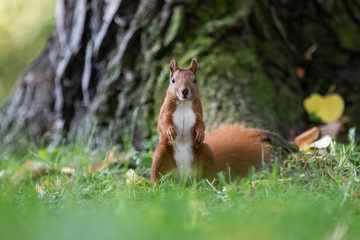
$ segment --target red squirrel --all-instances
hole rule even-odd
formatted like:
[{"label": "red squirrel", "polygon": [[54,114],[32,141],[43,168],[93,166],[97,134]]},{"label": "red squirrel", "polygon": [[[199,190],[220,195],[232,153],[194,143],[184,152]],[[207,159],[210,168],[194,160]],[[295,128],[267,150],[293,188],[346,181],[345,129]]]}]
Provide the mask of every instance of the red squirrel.
[{"label": "red squirrel", "polygon": [[172,59],[170,63],[170,80],[165,99],[160,110],[157,129],[160,135],[159,142],[154,153],[151,169],[151,182],[154,183],[163,176],[175,169],[173,176],[176,178],[189,175],[190,174],[200,178],[214,178],[218,172],[230,173],[232,177],[241,176],[248,174],[251,167],[260,168],[263,160],[266,164],[272,161],[272,152],[267,143],[269,136],[269,132],[259,129],[248,128],[242,125],[235,124],[231,125],[222,125],[205,136],[205,126],[203,120],[203,115],[196,77],[198,66],[195,57],[191,62],[190,66],[184,69],[179,68],[175,59]]}]

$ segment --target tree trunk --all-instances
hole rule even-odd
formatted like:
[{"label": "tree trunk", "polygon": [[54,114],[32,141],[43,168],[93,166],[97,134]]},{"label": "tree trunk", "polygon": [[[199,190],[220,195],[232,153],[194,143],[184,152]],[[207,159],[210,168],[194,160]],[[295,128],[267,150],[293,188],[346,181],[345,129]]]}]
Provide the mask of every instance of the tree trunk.
[{"label": "tree trunk", "polygon": [[198,79],[204,110],[204,118],[208,128],[223,122],[246,122],[252,126],[266,128],[288,136],[307,125],[302,106],[303,98],[315,91],[325,94],[330,88],[341,94],[346,99],[346,113],[351,116],[355,124],[360,125],[360,109],[357,105],[360,99],[360,44],[360,0],[328,1],[309,0],[299,1],[291,0],[277,1],[259,0],[255,1],[205,0],[139,0],[58,0],[55,13],[56,28],[43,52],[24,74],[13,95],[0,110],[0,143],[2,147],[10,145],[20,149],[25,134],[38,144],[56,146],[64,136],[69,139],[75,137],[86,140],[91,137],[95,146],[105,146],[112,141],[141,148],[140,142],[155,134],[157,117],[168,83],[168,67],[171,57],[176,57],[181,68],[187,66],[192,57],[197,57],[200,64]]}]

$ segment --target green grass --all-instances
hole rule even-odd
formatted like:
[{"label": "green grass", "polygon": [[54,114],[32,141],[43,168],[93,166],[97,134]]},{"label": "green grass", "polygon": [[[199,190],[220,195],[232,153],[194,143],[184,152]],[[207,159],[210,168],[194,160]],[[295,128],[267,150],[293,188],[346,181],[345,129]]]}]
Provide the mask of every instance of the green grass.
[{"label": "green grass", "polygon": [[[328,153],[294,154],[288,156],[288,165],[278,173],[265,170],[244,178],[228,182],[220,177],[219,182],[213,184],[206,181],[174,182],[166,179],[161,185],[149,186],[144,181],[137,185],[126,185],[125,165],[116,165],[109,169],[102,168],[92,177],[88,177],[87,170],[92,161],[100,161],[107,156],[109,152],[91,151],[77,144],[60,147],[50,154],[45,150],[30,150],[26,157],[4,156],[0,159],[0,168],[5,174],[0,179],[0,239],[9,239],[357,239],[360,234],[360,188],[357,175],[359,169],[355,166],[360,159],[358,146],[353,142],[347,145],[334,143]],[[39,161],[55,169],[55,173],[34,180],[26,173],[19,183],[15,181],[19,169],[24,161],[31,159]],[[116,157],[136,160],[138,174],[148,174],[146,161],[137,161],[142,157],[147,159],[148,154],[118,153]],[[74,168],[76,172],[71,178],[59,172],[65,166]],[[36,184],[45,191],[40,194],[36,189]]]}]

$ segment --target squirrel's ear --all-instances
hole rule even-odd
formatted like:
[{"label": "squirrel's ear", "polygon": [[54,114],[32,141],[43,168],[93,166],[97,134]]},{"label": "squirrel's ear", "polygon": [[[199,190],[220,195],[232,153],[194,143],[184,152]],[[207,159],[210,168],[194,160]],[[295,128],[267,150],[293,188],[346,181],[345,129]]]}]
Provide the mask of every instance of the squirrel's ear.
[{"label": "squirrel's ear", "polygon": [[170,70],[170,77],[172,77],[172,76],[177,69],[178,71],[178,66],[176,60],[173,58],[171,61],[169,66]]},{"label": "squirrel's ear", "polygon": [[193,58],[191,62],[190,67],[189,67],[191,71],[192,71],[195,75],[198,69],[198,65],[196,59],[197,58]]}]

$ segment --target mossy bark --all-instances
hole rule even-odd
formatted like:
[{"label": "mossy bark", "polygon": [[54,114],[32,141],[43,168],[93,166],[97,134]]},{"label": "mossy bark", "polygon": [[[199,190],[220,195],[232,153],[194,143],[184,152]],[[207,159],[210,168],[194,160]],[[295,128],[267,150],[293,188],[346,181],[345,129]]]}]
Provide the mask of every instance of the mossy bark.
[{"label": "mossy bark", "polygon": [[[299,1],[291,0],[283,1],[211,0],[175,0],[171,1],[149,0],[136,1],[58,0],[56,14],[57,27],[44,52],[28,70],[12,96],[1,109],[0,133],[2,144],[18,142],[25,130],[39,144],[59,144],[63,137],[70,138],[77,136],[88,138],[95,129],[93,141],[97,146],[106,146],[111,141],[130,144],[140,148],[141,141],[155,135],[157,116],[164,97],[168,82],[168,65],[171,58],[175,56],[181,68],[187,66],[192,57],[197,57],[200,66],[198,78],[204,111],[204,119],[208,129],[222,122],[245,122],[252,126],[264,128],[289,136],[307,124],[302,105],[303,98],[315,91],[324,94],[331,89],[341,94],[346,100],[346,114],[351,116],[355,124],[360,125],[360,110],[358,106],[360,87],[360,48],[358,42],[360,38],[360,0],[333,1],[329,2],[311,0]],[[297,74],[297,69],[302,71],[302,75]]]}]

